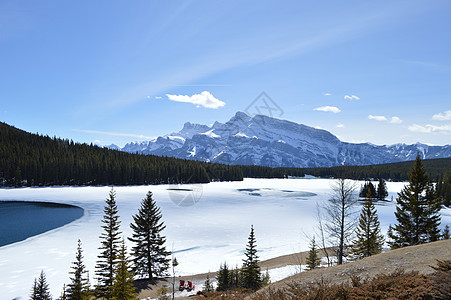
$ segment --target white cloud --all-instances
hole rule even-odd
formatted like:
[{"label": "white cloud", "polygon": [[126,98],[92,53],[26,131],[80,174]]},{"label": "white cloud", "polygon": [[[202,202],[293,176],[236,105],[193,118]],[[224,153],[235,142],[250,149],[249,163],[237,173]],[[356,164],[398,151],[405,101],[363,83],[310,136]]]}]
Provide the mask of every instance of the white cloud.
[{"label": "white cloud", "polygon": [[155,137],[150,137],[138,134],[126,133],[121,133],[104,131],[92,130],[74,129],[74,131],[86,133],[95,134],[107,135],[111,136],[130,137],[145,139],[152,139]]},{"label": "white cloud", "polygon": [[344,128],[345,126],[346,125],[340,123],[335,126],[338,128]]},{"label": "white cloud", "polygon": [[387,118],[384,116],[374,116],[370,114],[368,117],[368,119],[379,121],[387,121]]},{"label": "white cloud", "polygon": [[344,98],[346,100],[360,100],[360,98],[358,96],[354,95],[345,95]]},{"label": "white cloud", "polygon": [[160,96],[155,96],[155,99],[162,99],[162,97]]},{"label": "white cloud", "polygon": [[424,126],[414,124],[408,127],[408,128],[410,131],[423,133],[430,133],[435,132],[440,133],[451,134],[451,125],[445,125],[437,126],[429,124],[427,124]]},{"label": "white cloud", "polygon": [[397,124],[403,123],[402,122],[402,121],[399,117],[393,116],[390,121],[390,123]]},{"label": "white cloud", "polygon": [[442,121],[451,120],[451,110],[448,110],[434,115],[432,117],[433,121],[434,120]]},{"label": "white cloud", "polygon": [[314,110],[319,111],[329,112],[338,113],[342,111],[337,107],[331,106],[330,106],[324,106],[320,107],[314,108]]},{"label": "white cloud", "polygon": [[331,93],[323,93],[324,96],[331,96]]},{"label": "white cloud", "polygon": [[204,91],[200,94],[195,94],[191,96],[185,95],[174,95],[166,94],[166,95],[171,101],[191,103],[197,106],[197,107],[202,106],[206,108],[216,109],[220,107],[223,107],[226,103],[214,97],[211,93],[207,91]]}]

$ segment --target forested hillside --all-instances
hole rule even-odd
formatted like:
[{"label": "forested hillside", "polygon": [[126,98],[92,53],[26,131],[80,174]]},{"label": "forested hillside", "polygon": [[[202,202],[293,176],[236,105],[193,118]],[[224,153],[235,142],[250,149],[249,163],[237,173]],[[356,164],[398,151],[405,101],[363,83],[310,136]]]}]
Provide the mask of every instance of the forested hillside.
[{"label": "forested hillside", "polygon": [[[358,180],[374,179],[383,178],[387,180],[398,181],[406,181],[409,179],[408,175],[412,167],[412,161],[407,161],[405,162],[363,166],[341,166],[326,168],[306,168],[302,169],[303,173],[319,177],[326,178],[332,177],[337,178],[341,177]],[[446,172],[451,171],[451,158],[442,158],[438,159],[423,160],[424,166],[432,181],[436,181],[446,173]]]},{"label": "forested hillside", "polygon": [[[402,181],[407,180],[413,162],[405,162],[388,164],[364,166],[343,166],[327,168],[274,168],[259,166],[246,166],[218,164],[150,155],[133,154],[86,144],[77,143],[70,140],[28,133],[0,121],[0,186],[37,186],[60,185],[133,185],[171,183],[206,183],[212,181],[240,181],[243,177],[254,178],[285,178],[289,176],[301,177],[305,174],[326,178],[333,177],[342,177],[360,180],[383,178],[387,180]],[[446,172],[451,170],[451,158],[424,160],[424,165],[432,180],[442,179]],[[451,176],[447,175],[444,182],[448,182]]]},{"label": "forested hillside", "polygon": [[71,141],[28,133],[4,123],[0,123],[0,186],[36,186],[59,185],[130,185],[172,183],[189,183],[193,182],[204,183],[214,180],[224,180],[231,181],[243,179],[243,175],[240,167],[216,164],[209,164],[194,161],[148,155],[131,154],[90,145],[77,143]]}]

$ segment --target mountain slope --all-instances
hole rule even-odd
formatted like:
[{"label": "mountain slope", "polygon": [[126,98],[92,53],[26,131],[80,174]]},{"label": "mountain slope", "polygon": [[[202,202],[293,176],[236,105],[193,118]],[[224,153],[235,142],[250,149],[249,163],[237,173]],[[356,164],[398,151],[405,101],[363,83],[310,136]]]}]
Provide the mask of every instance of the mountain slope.
[{"label": "mountain slope", "polygon": [[389,146],[379,146],[367,143],[359,144],[342,142],[335,136],[327,131],[288,121],[261,115],[251,117],[244,113],[238,111],[227,123],[216,122],[211,126],[190,123],[186,123],[180,132],[160,137],[151,141],[130,143],[125,146],[120,150],[133,153],[161,155],[180,158],[235,165],[258,165],[272,167],[296,167],[301,168],[338,166],[343,165],[366,165],[407,161],[415,159],[416,154],[420,153],[423,159],[442,158],[451,157],[451,146],[430,146],[418,143],[413,145],[398,144]]}]

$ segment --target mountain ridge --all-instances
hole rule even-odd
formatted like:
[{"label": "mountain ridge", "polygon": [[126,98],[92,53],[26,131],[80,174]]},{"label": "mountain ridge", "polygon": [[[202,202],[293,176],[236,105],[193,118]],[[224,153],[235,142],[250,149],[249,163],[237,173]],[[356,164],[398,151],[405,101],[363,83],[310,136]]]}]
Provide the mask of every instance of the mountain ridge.
[{"label": "mountain ridge", "polygon": [[366,165],[399,162],[411,160],[419,153],[423,159],[442,158],[451,157],[451,145],[431,146],[419,143],[409,145],[401,143],[390,145],[376,145],[369,143],[352,143],[340,141],[335,135],[323,129],[319,129],[290,121],[262,115],[250,116],[242,112],[237,112],[230,120],[224,123],[216,122],[211,126],[187,122],[180,131],[156,138],[150,141],[128,143],[123,147],[114,149],[132,153],[149,154],[233,165],[258,165],[272,167],[295,167],[299,168],[328,167],[346,165]]}]

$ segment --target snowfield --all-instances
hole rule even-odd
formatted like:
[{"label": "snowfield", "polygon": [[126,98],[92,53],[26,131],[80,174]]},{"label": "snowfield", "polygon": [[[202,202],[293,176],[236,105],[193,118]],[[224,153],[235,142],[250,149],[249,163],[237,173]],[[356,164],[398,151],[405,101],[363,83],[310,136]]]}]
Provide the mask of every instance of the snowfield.
[{"label": "snowfield", "polygon": [[[124,238],[131,235],[129,225],[147,192],[152,191],[155,199],[161,209],[166,227],[167,246],[169,250],[173,250],[179,263],[177,275],[186,275],[218,270],[221,263],[226,261],[230,267],[241,266],[244,252],[251,224],[255,226],[258,254],[261,260],[308,249],[308,240],[305,236],[313,234],[316,224],[315,217],[316,203],[324,204],[330,196],[333,180],[323,179],[246,179],[241,182],[215,182],[207,184],[115,187],[120,218]],[[63,285],[69,283],[69,271],[76,252],[77,240],[81,239],[85,257],[84,261],[89,270],[91,284],[95,284],[94,273],[96,260],[100,243],[101,225],[104,204],[111,187],[48,187],[38,188],[0,189],[0,200],[43,201],[72,204],[82,207],[85,211],[84,217],[64,226],[17,243],[0,247],[0,299],[27,299],[34,280],[43,269],[47,277],[53,297],[59,297],[62,291]],[[386,202],[376,205],[383,233],[386,233],[389,224],[394,222],[395,203]],[[405,184],[388,182],[389,200],[395,197]],[[273,272],[272,282],[294,273],[293,267]],[[442,226],[451,223],[451,209],[444,209],[442,213]],[[363,183],[359,181],[357,193]],[[131,244],[127,241],[129,250]]]}]

